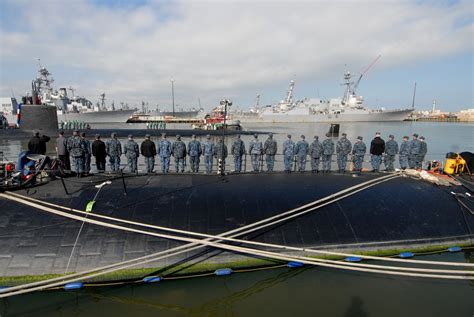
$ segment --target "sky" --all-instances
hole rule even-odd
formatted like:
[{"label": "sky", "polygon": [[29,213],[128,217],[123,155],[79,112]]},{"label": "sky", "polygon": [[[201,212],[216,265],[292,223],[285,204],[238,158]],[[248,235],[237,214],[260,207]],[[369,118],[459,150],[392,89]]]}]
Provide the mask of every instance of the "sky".
[{"label": "sky", "polygon": [[37,76],[38,60],[54,75],[54,88],[73,87],[78,94],[96,103],[101,93],[106,92],[107,103],[138,105],[147,101],[150,108],[172,109],[171,83],[173,79],[177,108],[202,107],[208,110],[225,98],[233,101],[234,107],[246,109],[255,104],[256,94],[260,95],[260,104],[274,104],[284,98],[290,80],[295,80],[295,98],[316,97],[326,99],[342,96],[343,73],[349,71],[357,78],[381,54],[380,60],[362,77],[358,90],[369,107],[390,109],[411,107],[414,82],[417,86],[415,106],[419,110],[430,109],[433,101],[445,112],[473,108],[474,5],[472,1],[394,1],[390,0],[342,1],[195,1],[95,0],[0,0],[0,96],[22,96],[30,89],[31,81]]}]

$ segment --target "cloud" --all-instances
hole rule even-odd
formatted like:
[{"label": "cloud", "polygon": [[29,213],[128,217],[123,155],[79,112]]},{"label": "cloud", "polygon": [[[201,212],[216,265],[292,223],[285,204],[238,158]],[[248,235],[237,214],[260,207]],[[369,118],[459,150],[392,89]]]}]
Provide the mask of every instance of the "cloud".
[{"label": "cloud", "polygon": [[[55,76],[58,84],[81,86],[79,93],[95,97],[105,90],[110,99],[139,103],[142,99],[156,105],[170,103],[170,80],[174,78],[177,88],[178,100],[183,104],[194,105],[199,97],[206,104],[216,104],[220,97],[229,96],[244,104],[254,98],[255,87],[280,85],[296,75],[301,80],[323,81],[330,75],[339,74],[346,65],[358,65],[353,70],[358,71],[379,54],[383,55],[379,68],[393,68],[426,60],[472,51],[472,8],[469,1],[449,5],[426,3],[376,1],[280,2],[267,1],[257,2],[238,1],[232,2],[149,2],[142,5],[105,6],[85,1],[41,1],[2,2],[4,6],[20,14],[16,19],[3,19],[0,32],[2,69],[10,70],[16,65],[30,63],[33,70],[35,58],[41,57],[43,62]],[[4,70],[1,77],[1,94],[8,78]],[[19,91],[26,91],[30,79],[26,77],[24,87],[13,87]],[[272,96],[276,102],[282,96]],[[458,25],[460,20],[469,22]]]}]

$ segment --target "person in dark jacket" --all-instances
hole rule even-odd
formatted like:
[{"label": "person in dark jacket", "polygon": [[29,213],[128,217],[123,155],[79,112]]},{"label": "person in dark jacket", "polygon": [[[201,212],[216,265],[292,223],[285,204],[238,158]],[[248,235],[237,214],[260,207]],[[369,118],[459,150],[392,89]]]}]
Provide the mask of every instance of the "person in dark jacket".
[{"label": "person in dark jacket", "polygon": [[50,139],[51,138],[45,135],[44,135],[40,137],[40,133],[36,130],[33,137],[29,140],[28,145],[28,151],[32,154],[40,154],[45,155],[46,153],[46,144]]},{"label": "person in dark jacket", "polygon": [[96,166],[99,173],[101,173],[105,172],[106,166],[106,148],[105,144],[101,139],[100,135],[96,134],[95,136],[95,140],[92,144],[92,154],[95,158],[96,162]]},{"label": "person in dark jacket", "polygon": [[380,132],[376,132],[375,137],[372,141],[371,144],[370,148],[371,160],[371,164],[373,168],[372,172],[378,172],[382,161],[382,154],[384,153],[385,149],[385,142],[380,136]]},{"label": "person in dark jacket", "polygon": [[150,135],[146,133],[145,138],[145,140],[141,143],[140,150],[141,154],[144,155],[147,172],[147,174],[152,173],[154,173],[155,156],[157,155],[156,146],[154,142],[150,139]]}]

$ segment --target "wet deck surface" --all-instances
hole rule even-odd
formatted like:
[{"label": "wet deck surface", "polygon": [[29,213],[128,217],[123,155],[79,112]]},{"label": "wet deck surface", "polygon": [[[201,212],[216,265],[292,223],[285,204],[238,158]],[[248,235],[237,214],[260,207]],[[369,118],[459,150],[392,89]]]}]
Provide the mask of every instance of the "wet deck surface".
[{"label": "wet deck surface", "polygon": [[[190,174],[141,176],[126,178],[127,193],[125,195],[121,179],[113,179],[112,184],[104,187],[98,198],[93,212],[145,223],[211,234],[217,234],[246,225],[316,200],[346,188],[379,176],[368,173],[359,177],[353,177],[349,174],[273,174],[244,174],[221,177],[213,175],[194,175]],[[474,240],[474,216],[463,210],[449,192],[454,189],[443,189],[424,182],[404,177],[388,181],[284,224],[247,237],[258,241],[295,246],[318,247],[334,247],[343,245],[384,244],[405,245],[415,242],[454,240]],[[81,222],[65,219],[0,197],[0,276],[55,273],[63,273],[80,227]],[[77,271],[109,264],[150,254],[183,244],[174,241],[85,224],[70,265],[70,271]],[[60,181],[54,181],[49,184],[17,192],[22,195],[26,195],[60,205],[83,210],[97,192],[95,185],[111,177],[107,176],[94,176],[86,178],[70,178],[65,180],[67,189],[71,194],[67,196]],[[194,254],[190,253],[148,266],[166,265]],[[210,260],[222,262],[233,255],[224,253]]]}]

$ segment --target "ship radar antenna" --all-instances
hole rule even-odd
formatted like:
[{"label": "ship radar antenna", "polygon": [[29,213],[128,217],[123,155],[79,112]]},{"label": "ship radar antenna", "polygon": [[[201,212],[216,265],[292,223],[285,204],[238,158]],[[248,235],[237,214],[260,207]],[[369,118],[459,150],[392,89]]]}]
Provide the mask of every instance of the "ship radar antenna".
[{"label": "ship radar antenna", "polygon": [[286,103],[287,103],[291,104],[293,101],[293,93],[295,84],[295,80],[291,80],[289,86],[287,93],[287,95],[284,101]]}]

